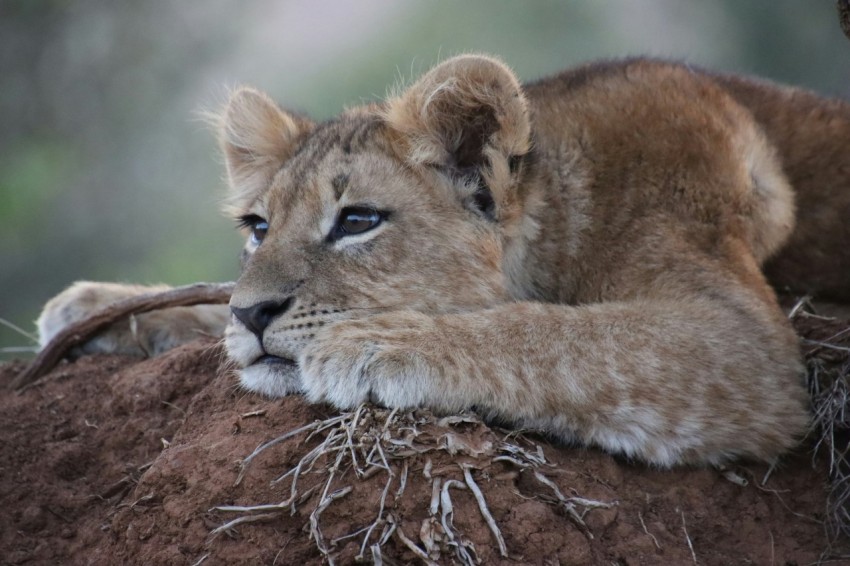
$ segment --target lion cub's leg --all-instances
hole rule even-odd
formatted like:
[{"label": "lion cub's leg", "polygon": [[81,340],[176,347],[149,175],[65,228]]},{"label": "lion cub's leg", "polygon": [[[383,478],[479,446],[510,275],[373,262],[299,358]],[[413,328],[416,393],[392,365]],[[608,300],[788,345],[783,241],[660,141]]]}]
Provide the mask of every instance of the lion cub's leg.
[{"label": "lion cub's leg", "polygon": [[[137,315],[127,320],[117,322],[86,343],[70,352],[72,356],[96,353],[113,353],[143,356],[154,356],[204,335],[221,336],[229,319],[229,308],[225,305],[199,305],[190,307],[174,307]],[[37,321],[39,343],[43,347],[62,329],[113,303],[139,295],[168,290],[168,286],[146,286],[82,281],[74,284],[50,300],[44,307]]]},{"label": "lion cub's leg", "polygon": [[770,460],[795,445],[808,425],[807,401],[795,336],[777,309],[759,308],[753,298],[731,293],[712,298],[696,295],[623,302],[610,302],[577,307],[537,303],[513,303],[478,312],[432,316],[411,311],[395,312],[329,325],[306,347],[300,359],[303,387],[310,401],[327,401],[339,407],[352,407],[369,399],[400,408],[427,406],[439,411],[451,412],[473,407],[481,413],[526,427],[543,429],[566,439],[597,446],[657,465],[717,464],[739,456]]}]

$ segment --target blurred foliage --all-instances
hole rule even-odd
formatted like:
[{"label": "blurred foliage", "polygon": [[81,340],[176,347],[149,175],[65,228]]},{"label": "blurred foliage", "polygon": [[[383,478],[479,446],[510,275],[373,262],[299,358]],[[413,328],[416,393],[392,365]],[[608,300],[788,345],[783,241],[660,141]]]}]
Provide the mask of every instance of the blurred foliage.
[{"label": "blurred foliage", "polygon": [[[642,54],[675,58],[726,71],[757,74],[836,95],[846,95],[850,81],[850,45],[841,33],[832,0],[717,0],[703,3],[674,0],[469,1],[317,0],[194,0],[109,3],[95,0],[0,0],[0,239],[0,317],[30,330],[41,303],[77,278],[180,284],[198,280],[224,280],[236,277],[239,239],[229,222],[217,213],[217,202],[224,189],[212,135],[197,117],[200,109],[217,107],[229,85],[251,83],[269,92],[286,106],[325,119],[346,105],[383,96],[389,88],[407,82],[439,60],[460,52],[490,52],[503,58],[526,80],[592,59]],[[0,348],[27,345],[28,339],[0,326]]]}]

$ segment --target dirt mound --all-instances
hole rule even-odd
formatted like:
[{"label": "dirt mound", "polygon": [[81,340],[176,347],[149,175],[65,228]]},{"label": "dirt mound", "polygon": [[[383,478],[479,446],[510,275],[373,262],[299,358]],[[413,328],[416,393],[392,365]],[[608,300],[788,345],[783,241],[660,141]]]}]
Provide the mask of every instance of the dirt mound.
[{"label": "dirt mound", "polygon": [[[0,392],[0,417],[5,436],[0,453],[0,560],[3,564],[284,564],[353,563],[361,554],[365,561],[390,564],[479,562],[483,564],[805,564],[816,562],[830,545],[825,525],[831,450],[812,456],[812,441],[774,468],[745,463],[724,471],[700,469],[654,470],[589,449],[558,447],[530,433],[518,435],[487,426],[473,417],[438,419],[425,412],[399,413],[368,407],[342,415],[325,406],[309,406],[298,396],[272,401],[238,391],[234,376],[217,369],[221,353],[212,341],[199,341],[148,361],[102,356],[65,363],[25,393]],[[807,318],[800,324],[810,350],[839,331],[833,322]],[[0,366],[0,386],[8,384],[23,364]],[[832,544],[831,553],[842,553],[841,544]]]}]

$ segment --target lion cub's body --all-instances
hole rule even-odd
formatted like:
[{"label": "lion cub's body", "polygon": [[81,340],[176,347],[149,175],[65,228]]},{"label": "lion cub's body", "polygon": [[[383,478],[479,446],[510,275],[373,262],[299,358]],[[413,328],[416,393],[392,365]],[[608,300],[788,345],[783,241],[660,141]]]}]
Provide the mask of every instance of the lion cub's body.
[{"label": "lion cub's body", "polygon": [[[679,65],[643,60],[592,65],[521,87],[508,69],[493,59],[469,56],[448,60],[388,102],[350,110],[323,125],[282,111],[256,90],[237,91],[222,118],[221,138],[232,189],[229,206],[253,233],[244,252],[243,272],[231,301],[233,315],[225,343],[246,387],[275,396],[297,391],[344,408],[369,400],[400,407],[424,405],[442,412],[474,408],[484,414],[663,465],[687,462],[719,462],[737,455],[769,459],[794,445],[807,426],[807,401],[796,340],[761,270],[766,261],[774,283],[839,299],[850,299],[850,170],[842,153],[850,144],[850,106],[796,90],[730,77],[716,77]],[[74,287],[48,304],[39,323],[44,338],[69,321],[62,311],[80,294]],[[176,329],[192,324],[176,313],[169,324]]]}]

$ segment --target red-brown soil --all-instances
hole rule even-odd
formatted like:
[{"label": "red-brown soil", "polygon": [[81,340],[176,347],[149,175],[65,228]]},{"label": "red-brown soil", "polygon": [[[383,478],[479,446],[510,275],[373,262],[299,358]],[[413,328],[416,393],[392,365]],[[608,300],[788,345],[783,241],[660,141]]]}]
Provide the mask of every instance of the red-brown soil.
[{"label": "red-brown soil", "polygon": [[[312,471],[301,473],[299,494],[316,484],[317,490],[295,508],[258,522],[241,524],[213,538],[210,531],[241,514],[213,509],[222,505],[276,504],[290,497],[290,478],[271,483],[327,438],[333,427],[307,440],[302,433],[265,450],[246,467],[243,481],[235,486],[241,461],[266,440],[337,413],[325,406],[310,406],[299,396],[270,401],[238,390],[234,376],[218,368],[221,353],[212,341],[198,341],[149,361],[99,355],[60,365],[48,377],[21,394],[0,390],[0,425],[4,432],[0,455],[0,559],[3,564],[319,564],[326,561],[310,534],[310,523],[338,451],[320,458]],[[385,499],[384,518],[370,536],[366,557],[392,520],[399,526],[379,550],[385,564],[421,563],[397,531],[421,548],[433,537],[432,558],[442,565],[458,561],[437,517],[430,514],[433,480],[465,482],[461,463],[468,466],[505,541],[508,557],[500,556],[498,545],[469,489],[450,488],[456,539],[472,545],[481,564],[753,564],[802,565],[815,563],[830,546],[825,525],[830,463],[825,455],[813,457],[811,440],[769,474],[765,465],[744,463],[724,473],[713,469],[655,470],[590,449],[559,447],[532,435],[515,438],[477,422],[438,423],[426,413],[400,416],[383,432],[384,411],[363,410],[358,423],[364,437],[384,434],[387,462],[394,475]],[[377,518],[388,477],[384,468],[362,480],[343,457],[327,493],[350,486],[351,491],[328,504],[315,523],[335,564],[353,563],[366,533],[333,543],[334,539],[370,525]],[[501,454],[505,440],[535,455],[539,444],[548,462],[536,469],[565,495],[613,503],[613,507],[587,510],[583,529],[556,500],[553,489],[534,477],[534,469],[492,459]],[[0,387],[7,385],[24,364],[0,365]],[[840,540],[829,551],[846,554],[846,544]],[[806,335],[817,331],[807,319]],[[398,438],[414,439],[404,447]]]}]

